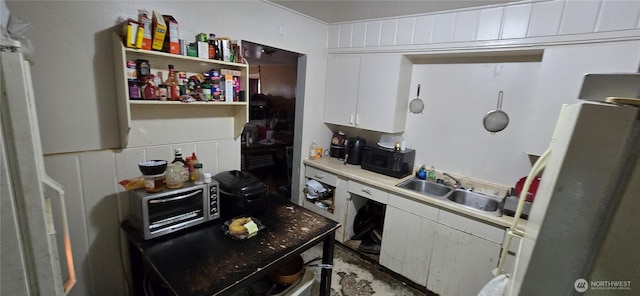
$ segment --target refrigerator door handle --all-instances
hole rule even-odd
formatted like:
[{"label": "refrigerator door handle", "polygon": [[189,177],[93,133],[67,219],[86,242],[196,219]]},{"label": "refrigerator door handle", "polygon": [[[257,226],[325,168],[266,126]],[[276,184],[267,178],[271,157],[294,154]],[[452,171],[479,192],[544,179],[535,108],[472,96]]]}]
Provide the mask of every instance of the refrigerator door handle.
[{"label": "refrigerator door handle", "polygon": [[513,236],[523,237],[525,232],[517,228],[524,204],[530,186],[533,180],[545,167],[548,161],[549,155],[551,154],[551,150],[549,147],[540,157],[533,166],[527,177],[523,186],[519,200],[511,227],[508,231],[508,236],[506,236],[502,251],[499,260],[498,266],[494,273],[496,275],[504,274],[504,266]]},{"label": "refrigerator door handle", "polygon": [[68,224],[67,218],[66,207],[64,199],[64,194],[65,192],[62,186],[57,182],[44,173],[43,175],[42,182],[46,185],[53,189],[57,194],[60,201],[60,205],[62,214],[63,240],[68,271],[69,273],[68,277],[65,281],[63,288],[66,295],[76,283],[75,270],[73,260],[73,255],[70,240]]}]

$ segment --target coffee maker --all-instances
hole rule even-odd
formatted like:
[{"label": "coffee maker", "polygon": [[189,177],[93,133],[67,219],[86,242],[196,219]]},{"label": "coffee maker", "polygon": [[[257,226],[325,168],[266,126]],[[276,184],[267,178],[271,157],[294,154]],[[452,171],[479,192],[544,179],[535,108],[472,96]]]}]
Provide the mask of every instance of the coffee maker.
[{"label": "coffee maker", "polygon": [[351,138],[345,141],[345,152],[344,163],[347,164],[360,165],[362,162],[363,150],[366,145],[366,140],[359,137]]}]

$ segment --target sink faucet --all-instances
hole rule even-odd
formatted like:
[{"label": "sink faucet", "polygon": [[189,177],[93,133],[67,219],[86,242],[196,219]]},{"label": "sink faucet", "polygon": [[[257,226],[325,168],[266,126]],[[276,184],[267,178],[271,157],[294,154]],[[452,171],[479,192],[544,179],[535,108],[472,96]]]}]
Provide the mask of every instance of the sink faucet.
[{"label": "sink faucet", "polygon": [[457,179],[445,172],[443,172],[443,175],[448,177],[452,179],[454,181],[455,181],[454,187],[458,187],[461,184],[459,179]]}]

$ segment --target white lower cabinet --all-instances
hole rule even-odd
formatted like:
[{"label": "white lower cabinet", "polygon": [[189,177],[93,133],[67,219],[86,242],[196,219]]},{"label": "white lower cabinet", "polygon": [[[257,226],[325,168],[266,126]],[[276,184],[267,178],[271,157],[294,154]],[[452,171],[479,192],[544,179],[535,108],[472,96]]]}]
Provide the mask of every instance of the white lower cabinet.
[{"label": "white lower cabinet", "polygon": [[491,271],[497,267],[505,230],[458,214],[390,193],[386,209],[380,257],[380,264],[420,285],[426,286],[428,290],[443,295],[476,295],[492,277]]},{"label": "white lower cabinet", "polygon": [[441,295],[477,295],[484,285],[493,277],[491,272],[497,265],[501,248],[500,244],[473,235],[438,223],[436,228],[427,281],[427,289]]},{"label": "white lower cabinet", "polygon": [[420,285],[426,286],[430,260],[437,226],[436,222],[422,217],[396,208],[389,205],[386,207],[383,237],[380,256],[380,264]]}]

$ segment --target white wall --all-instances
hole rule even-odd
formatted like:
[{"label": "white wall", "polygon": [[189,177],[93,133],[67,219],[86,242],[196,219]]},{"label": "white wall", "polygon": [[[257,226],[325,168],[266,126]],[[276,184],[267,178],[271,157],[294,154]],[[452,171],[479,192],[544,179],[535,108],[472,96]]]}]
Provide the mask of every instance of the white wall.
[{"label": "white wall", "polygon": [[[418,61],[414,66],[409,101],[415,96],[418,82],[422,84],[422,98],[427,106],[424,114],[409,114],[404,135],[408,146],[417,152],[416,165],[426,164],[447,172],[510,187],[521,177],[526,175],[531,165],[527,154],[540,155],[548,145],[562,103],[575,102],[585,73],[606,72],[637,72],[640,48],[637,43],[623,41],[640,40],[640,2],[608,0],[579,1],[567,0],[533,0],[492,6],[394,18],[338,23],[329,26],[329,51],[332,55],[347,54],[402,52],[414,59],[423,58],[484,56],[501,57],[511,51],[532,50],[544,51],[543,61],[536,64],[493,63],[487,62],[460,64],[451,60],[437,64],[428,64]],[[492,136],[482,128],[482,118],[487,111],[494,109],[499,89],[505,89],[504,108],[512,120],[506,130]],[[380,137],[377,133],[363,132],[369,142]],[[558,51],[569,52],[559,59],[554,59]],[[347,129],[350,136],[359,132]],[[497,67],[502,67],[501,71],[491,71]]]},{"label": "white wall", "polygon": [[[129,209],[127,195],[117,183],[123,179],[138,176],[137,161],[145,159],[173,159],[173,147],[181,147],[185,154],[194,151],[203,162],[206,171],[216,172],[240,168],[239,140],[225,139],[168,145],[120,149],[111,47],[111,31],[120,18],[137,18],[137,9],[156,10],[164,14],[171,14],[178,20],[182,37],[191,41],[199,32],[212,33],[237,39],[244,39],[306,55],[307,83],[301,93],[306,109],[299,113],[304,122],[296,129],[301,142],[309,141],[307,134],[331,134],[321,122],[321,115],[309,110],[322,108],[326,61],[326,47],[327,25],[282,9],[262,1],[138,1],[7,1],[12,15],[31,23],[25,35],[32,41],[35,48],[32,71],[35,95],[47,172],[65,187],[72,244],[79,281],[69,295],[125,295],[129,292],[126,277],[128,260],[123,247],[127,244],[119,230],[119,222],[126,218]],[[286,26],[286,35],[280,35],[278,29],[280,25]]]},{"label": "white wall", "polygon": [[[425,109],[422,114],[408,114],[405,135],[407,147],[417,149],[416,165],[434,165],[435,169],[505,185],[513,184],[529,170],[530,164],[528,157],[522,150],[518,144],[527,119],[527,109],[522,107],[532,101],[540,62],[514,62],[510,63],[474,63],[414,65],[411,88],[414,96],[416,92],[417,84],[421,84],[421,98],[425,104]],[[499,90],[504,92],[502,110],[508,114],[510,121],[506,129],[493,135],[484,129],[483,118],[487,112],[496,109]]]}]

